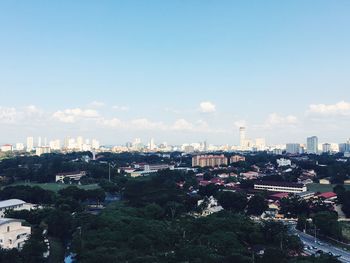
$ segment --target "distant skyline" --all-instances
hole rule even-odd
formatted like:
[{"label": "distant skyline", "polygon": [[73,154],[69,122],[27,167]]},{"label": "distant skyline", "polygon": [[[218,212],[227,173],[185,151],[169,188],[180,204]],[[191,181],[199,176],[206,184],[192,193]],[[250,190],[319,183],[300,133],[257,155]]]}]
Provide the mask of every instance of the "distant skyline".
[{"label": "distant skyline", "polygon": [[102,144],[121,144],[139,137],[145,142],[154,137],[158,144],[164,141],[173,144],[207,141],[212,144],[239,144],[238,126],[247,126],[247,138],[265,137],[267,144],[280,144],[290,142],[306,143],[306,137],[317,135],[320,142],[345,142],[350,136],[350,34],[350,1],[204,1],[68,1],[50,2],[40,1],[0,1],[0,95],[0,143],[25,142],[26,136],[57,138],[62,139],[68,135],[98,138]]}]

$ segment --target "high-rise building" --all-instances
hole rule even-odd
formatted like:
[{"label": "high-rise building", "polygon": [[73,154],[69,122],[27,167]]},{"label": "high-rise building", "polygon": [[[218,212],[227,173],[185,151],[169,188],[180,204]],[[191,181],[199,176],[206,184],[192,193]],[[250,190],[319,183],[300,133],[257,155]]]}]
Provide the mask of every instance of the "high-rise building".
[{"label": "high-rise building", "polygon": [[296,143],[287,143],[286,146],[286,152],[290,154],[299,154],[300,152],[300,148],[301,150],[300,144]]},{"label": "high-rise building", "polygon": [[50,147],[44,146],[42,147],[37,147],[36,150],[36,155],[41,156],[43,154],[47,154],[51,152],[51,151]]},{"label": "high-rise building", "polygon": [[340,143],[339,146],[339,152],[343,153],[350,152],[350,143],[348,142],[346,143]]},{"label": "high-rise building", "polygon": [[240,127],[239,130],[240,141],[240,145],[243,149],[246,145],[246,128],[244,127]]},{"label": "high-rise building", "polygon": [[16,151],[23,151],[24,149],[25,148],[23,143],[16,143]]},{"label": "high-rise building", "polygon": [[266,142],[264,138],[257,138],[255,141],[255,146],[258,151],[262,151],[265,150],[266,146]]},{"label": "high-rise building", "polygon": [[37,146],[40,147],[42,146],[42,140],[40,136],[38,138],[38,142]]},{"label": "high-rise building", "polygon": [[322,152],[325,153],[330,153],[331,151],[331,144],[327,143],[323,143],[325,144],[322,144]]},{"label": "high-rise building", "polygon": [[34,138],[32,137],[27,137],[26,148],[27,152],[31,152],[34,148]]},{"label": "high-rise building", "polygon": [[84,141],[82,136],[78,136],[77,138],[76,145],[77,150],[82,151],[83,147]]},{"label": "high-rise building", "polygon": [[312,154],[317,154],[318,152],[318,137],[316,136],[311,136],[313,137],[308,137],[307,140],[307,153]]},{"label": "high-rise building", "polygon": [[56,139],[58,140],[54,140],[49,142],[49,146],[52,150],[56,150],[56,151],[61,149],[61,147],[60,140]]},{"label": "high-rise building", "polygon": [[100,144],[98,140],[94,139],[92,141],[91,148],[95,150],[98,150],[100,148]]}]

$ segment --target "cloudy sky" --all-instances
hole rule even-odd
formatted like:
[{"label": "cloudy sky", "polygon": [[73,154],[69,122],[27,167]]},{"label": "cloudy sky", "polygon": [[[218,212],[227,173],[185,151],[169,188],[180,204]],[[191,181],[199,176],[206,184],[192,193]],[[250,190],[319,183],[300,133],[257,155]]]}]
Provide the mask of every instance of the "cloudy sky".
[{"label": "cloudy sky", "polygon": [[343,142],[350,136],[350,1],[315,0],[311,1],[210,1],[203,0],[145,1],[6,1],[0,1],[0,143],[24,141],[26,136],[41,136],[51,139],[82,135],[86,137],[96,137],[104,144],[120,144],[138,137],[146,141],[153,137],[158,142],[180,143],[202,141],[217,144],[238,144],[238,126],[246,125],[249,138],[265,137],[269,143],[304,142],[306,136],[318,135],[321,142]]}]

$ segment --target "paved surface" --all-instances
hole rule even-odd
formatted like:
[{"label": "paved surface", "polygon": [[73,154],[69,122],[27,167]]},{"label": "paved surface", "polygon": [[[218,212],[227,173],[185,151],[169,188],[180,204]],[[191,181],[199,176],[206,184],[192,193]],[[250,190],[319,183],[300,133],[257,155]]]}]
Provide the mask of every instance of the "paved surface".
[{"label": "paved surface", "polygon": [[300,240],[303,242],[304,246],[304,252],[309,255],[316,254],[319,250],[324,252],[325,253],[330,253],[335,256],[338,256],[338,259],[342,262],[346,263],[350,263],[350,252],[334,246],[334,245],[328,243],[320,240],[316,239],[316,243],[314,237],[310,235],[304,233],[295,229],[295,225],[291,226],[291,232],[299,236]]}]

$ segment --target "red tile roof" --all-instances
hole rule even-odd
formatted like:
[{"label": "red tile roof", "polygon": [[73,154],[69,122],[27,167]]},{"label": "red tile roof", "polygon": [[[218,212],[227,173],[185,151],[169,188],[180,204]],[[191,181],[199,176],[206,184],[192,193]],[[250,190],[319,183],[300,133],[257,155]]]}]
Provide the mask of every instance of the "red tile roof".
[{"label": "red tile roof", "polygon": [[337,197],[337,194],[333,192],[327,192],[323,193],[317,196],[325,199],[327,199]]}]

